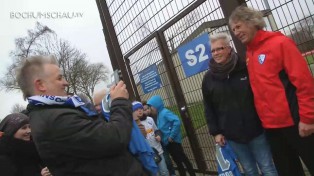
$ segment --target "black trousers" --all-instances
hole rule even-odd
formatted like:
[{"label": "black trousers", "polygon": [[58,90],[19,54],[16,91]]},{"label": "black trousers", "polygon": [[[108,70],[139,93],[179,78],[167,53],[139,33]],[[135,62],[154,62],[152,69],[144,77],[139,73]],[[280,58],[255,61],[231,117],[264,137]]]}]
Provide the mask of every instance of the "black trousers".
[{"label": "black trousers", "polygon": [[273,157],[274,162],[278,172],[279,176],[305,176],[300,159],[301,158],[304,163],[309,170],[310,174],[314,176],[314,135],[309,136],[304,138],[300,137],[297,126],[290,127],[274,129],[266,129],[266,136],[269,141]]},{"label": "black trousers", "polygon": [[162,148],[164,152],[163,154],[167,167],[168,171],[170,176],[173,175],[175,175],[175,170],[172,163],[169,152],[168,152],[167,148],[163,145],[162,144]]},{"label": "black trousers", "polygon": [[186,172],[184,167],[183,164],[183,162],[187,169],[187,170],[190,175],[191,176],[195,176],[192,165],[187,157],[184,152],[181,144],[179,143],[171,142],[166,146],[168,151],[172,157],[178,168],[178,169],[180,176],[186,176]]}]

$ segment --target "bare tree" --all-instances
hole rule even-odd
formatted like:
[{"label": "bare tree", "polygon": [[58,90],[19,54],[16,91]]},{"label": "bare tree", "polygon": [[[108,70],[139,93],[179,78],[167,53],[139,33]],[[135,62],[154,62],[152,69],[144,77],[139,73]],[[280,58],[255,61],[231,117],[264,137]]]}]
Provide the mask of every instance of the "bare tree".
[{"label": "bare tree", "polygon": [[61,39],[54,38],[54,39],[47,42],[50,45],[44,45],[46,46],[44,50],[42,51],[47,55],[54,55],[58,61],[59,65],[59,66],[62,70],[63,74],[65,78],[69,83],[69,87],[67,88],[67,92],[70,93],[70,92],[75,94],[79,93],[78,84],[80,83],[79,80],[80,76],[82,76],[86,71],[86,65],[87,67],[90,63],[86,60],[86,54],[81,52],[81,51],[71,45],[68,41]]},{"label": "bare tree", "polygon": [[13,105],[11,109],[10,113],[19,113],[24,110],[26,109],[26,107],[18,103],[17,103]]},{"label": "bare tree", "polygon": [[108,79],[109,69],[106,67],[101,63],[96,63],[88,65],[84,70],[84,74],[83,72],[80,78],[79,90],[87,96],[91,101],[92,103],[92,96],[95,89],[95,87],[98,83],[107,81]]},{"label": "bare tree", "polygon": [[12,64],[7,67],[7,71],[4,76],[0,81],[0,89],[4,89],[7,91],[19,89],[15,76],[16,75],[15,70],[17,66],[22,60],[30,55],[33,55],[38,53],[38,49],[41,45],[41,39],[49,37],[49,35],[54,33],[55,32],[48,27],[41,24],[37,22],[34,30],[29,30],[27,31],[28,35],[25,37],[16,38],[15,41],[15,46],[16,46],[15,50],[10,52],[10,57],[12,58],[13,64]]},{"label": "bare tree", "polygon": [[65,79],[69,82],[69,86],[67,92],[70,93],[70,92],[76,94],[81,93],[85,94],[92,102],[92,97],[95,87],[98,83],[107,81],[108,79],[109,70],[106,66],[101,63],[89,63],[87,60],[87,55],[71,45],[69,42],[61,39],[56,39],[48,41],[49,46],[45,48],[44,53],[49,54],[54,54],[57,59],[58,59],[59,65],[63,72]]},{"label": "bare tree", "polygon": [[193,11],[186,16],[180,21],[174,25],[174,29],[175,28],[168,38],[170,45],[170,52],[172,53],[175,49],[177,47],[186,39],[191,32],[193,32],[193,29],[190,29],[191,26],[194,26],[195,23],[198,22],[199,18],[199,14],[198,11]]},{"label": "bare tree", "polygon": [[[172,52],[175,48],[176,47],[181,44],[181,42],[187,38],[188,37],[187,35],[194,29],[190,29],[190,26],[192,26],[200,19],[198,11],[192,11],[192,12],[185,16],[184,18],[173,25],[171,30],[167,30],[169,31],[168,36],[169,34],[168,38],[170,45],[170,52]],[[148,22],[149,20],[145,18],[146,17],[140,15],[137,19],[134,24],[136,28],[140,30],[139,36],[143,39],[157,29],[153,29],[148,26]],[[155,48],[155,44],[149,44],[151,48],[151,49]]]},{"label": "bare tree", "polygon": [[14,51],[10,52],[14,59],[21,60],[19,59],[25,58],[32,54],[36,54],[41,46],[41,40],[44,38],[48,37],[49,35],[54,33],[55,32],[48,27],[38,22],[36,22],[36,25],[34,30],[28,30],[27,33],[28,34],[26,37],[22,37],[15,39],[15,42],[16,48]]},{"label": "bare tree", "polygon": [[[141,15],[137,17],[137,19],[134,24],[137,29],[139,29],[140,33],[139,32],[139,37],[141,37],[141,39],[145,39],[144,38],[152,33],[154,29],[151,29],[148,25],[148,20],[143,16]],[[157,43],[157,42],[153,40],[153,41],[147,43],[147,47],[150,51],[148,55],[147,56],[149,59],[150,61],[152,57],[152,54],[158,50]]]},{"label": "bare tree", "polygon": [[60,67],[66,80],[69,82],[69,87],[67,87],[67,93],[72,93],[76,94],[81,93],[85,94],[92,101],[92,96],[94,89],[97,84],[101,82],[105,82],[108,78],[109,70],[106,66],[101,63],[91,64],[87,59],[87,55],[72,45],[68,41],[61,39],[49,28],[37,23],[35,30],[29,30],[28,35],[29,36],[16,39],[16,46],[15,50],[11,52],[11,56],[14,63],[8,67],[7,73],[4,78],[0,82],[1,88],[8,90],[19,89],[17,82],[15,78],[15,74],[14,70],[20,62],[27,57],[33,55],[54,55],[58,61]]},{"label": "bare tree", "polygon": [[314,42],[313,44],[314,36],[314,17],[309,15],[299,21],[291,31],[292,31],[289,37],[291,37],[296,43],[301,52],[304,52],[309,51],[314,49]]}]

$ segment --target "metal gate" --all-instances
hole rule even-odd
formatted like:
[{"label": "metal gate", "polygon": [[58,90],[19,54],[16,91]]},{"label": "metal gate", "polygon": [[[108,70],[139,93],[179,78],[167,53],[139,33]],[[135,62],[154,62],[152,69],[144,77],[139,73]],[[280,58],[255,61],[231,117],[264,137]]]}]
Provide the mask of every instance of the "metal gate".
[{"label": "metal gate", "polygon": [[[229,32],[227,20],[233,9],[242,4],[258,9],[263,12],[267,25],[267,30],[280,31],[294,39],[314,74],[314,14],[308,9],[314,9],[313,0],[296,1],[290,0],[235,0],[231,1],[221,0],[161,0],[157,1],[151,0],[96,0],[104,28],[107,46],[113,69],[119,69],[133,99],[140,100],[147,100],[153,95],[161,95],[166,107],[174,111],[183,121],[182,132],[184,137],[182,145],[195,170],[200,173],[217,174],[217,168],[215,158],[215,143],[209,134],[204,115],[204,110],[202,102],[201,82],[206,70],[190,77],[185,76],[182,65],[178,56],[177,48],[204,33]],[[139,73],[151,66],[155,66],[162,82],[161,88],[145,94],[140,83]],[[232,43],[239,54],[244,57],[246,48],[231,34],[233,39]]]}]

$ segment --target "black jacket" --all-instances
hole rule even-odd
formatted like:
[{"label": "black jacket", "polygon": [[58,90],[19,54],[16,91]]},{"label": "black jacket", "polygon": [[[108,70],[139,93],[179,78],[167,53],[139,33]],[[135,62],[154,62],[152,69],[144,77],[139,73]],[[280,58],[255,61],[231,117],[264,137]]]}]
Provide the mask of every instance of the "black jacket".
[{"label": "black jacket", "polygon": [[40,176],[41,168],[40,163],[41,165],[41,161],[35,147],[34,143],[31,141],[25,141],[13,138],[14,137],[5,136],[0,137],[0,175],[3,176]]},{"label": "black jacket", "polygon": [[213,76],[209,70],[204,76],[202,84],[202,90],[204,102],[206,120],[209,128],[210,134],[214,136],[218,134],[223,134],[228,139],[241,143],[246,143],[261,134],[262,134],[263,130],[261,123],[255,109],[253,98],[253,94],[250,87],[247,69],[244,60],[238,59],[235,67],[229,74],[228,78],[222,79],[218,79]]},{"label": "black jacket", "polygon": [[57,176],[116,176],[127,176],[125,175],[136,176],[141,175],[142,171],[142,167],[138,161],[132,156],[128,150],[132,125],[132,106],[129,100],[120,98],[112,101],[111,110],[111,118],[109,122],[105,122],[104,120],[97,117],[89,117],[82,111],[76,108],[61,106],[40,106],[28,105],[28,109],[30,118],[30,123],[32,130],[32,135],[41,157],[47,165],[52,175]]}]

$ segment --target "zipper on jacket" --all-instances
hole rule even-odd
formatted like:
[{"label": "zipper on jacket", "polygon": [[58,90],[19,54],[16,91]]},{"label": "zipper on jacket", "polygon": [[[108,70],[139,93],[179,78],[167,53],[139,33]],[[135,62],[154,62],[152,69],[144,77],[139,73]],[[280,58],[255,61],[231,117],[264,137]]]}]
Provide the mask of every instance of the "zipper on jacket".
[{"label": "zipper on jacket", "polygon": [[[249,60],[247,64],[248,76],[249,74],[249,72],[248,65],[251,59],[255,59],[253,58],[254,54],[254,52],[252,49],[251,54],[251,56],[249,56]],[[251,61],[251,70],[253,69],[254,71],[254,61]],[[255,81],[255,71],[253,74],[252,70],[251,73]]]}]

